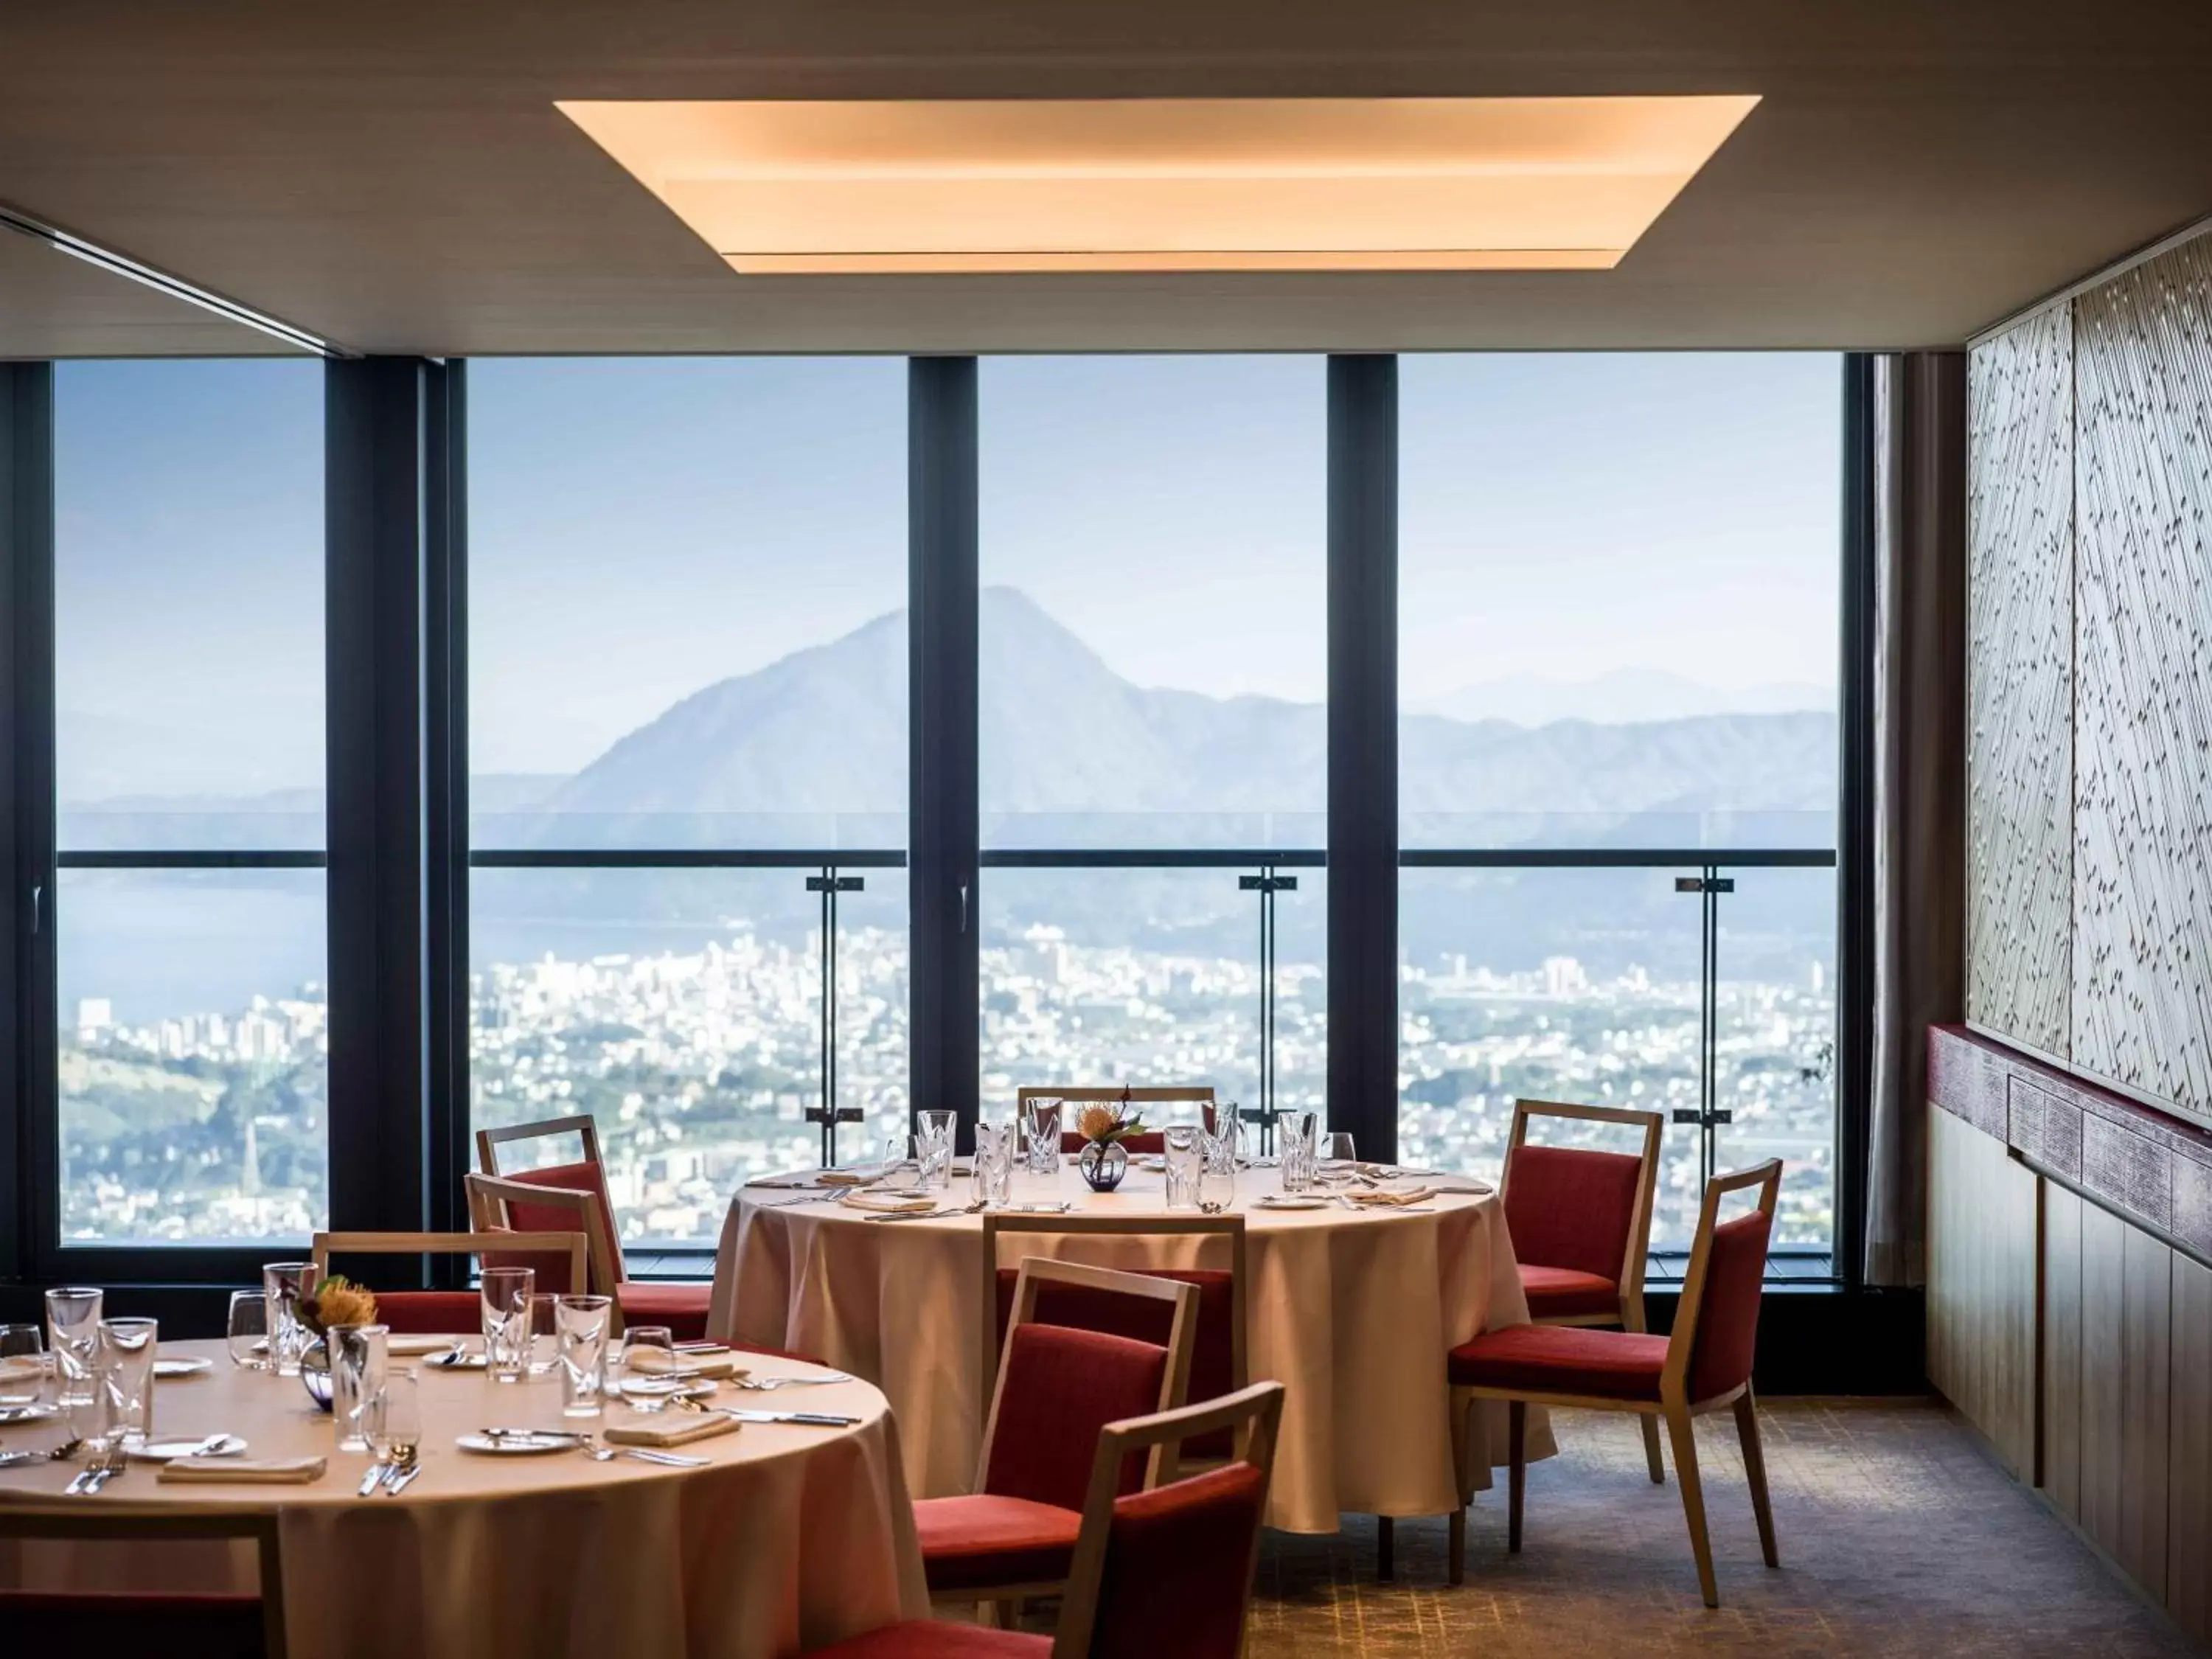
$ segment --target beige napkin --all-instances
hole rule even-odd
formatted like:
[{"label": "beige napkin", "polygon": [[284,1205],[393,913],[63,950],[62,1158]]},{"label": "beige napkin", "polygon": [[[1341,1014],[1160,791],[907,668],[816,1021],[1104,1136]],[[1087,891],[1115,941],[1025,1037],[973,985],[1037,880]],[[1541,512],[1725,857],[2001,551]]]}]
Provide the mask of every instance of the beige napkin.
[{"label": "beige napkin", "polygon": [[826,1187],[862,1187],[872,1184],[883,1178],[884,1172],[878,1167],[836,1168],[821,1170],[816,1178],[819,1185]]},{"label": "beige napkin", "polygon": [[252,1460],[234,1458],[179,1458],[161,1466],[156,1479],[161,1482],[308,1484],[320,1479],[325,1472],[327,1461],[319,1455],[283,1459]]},{"label": "beige napkin", "polygon": [[39,1374],[42,1369],[38,1358],[26,1355],[0,1358],[0,1379],[6,1379],[11,1382],[27,1379]]},{"label": "beige napkin", "polygon": [[843,1206],[884,1213],[915,1213],[927,1212],[937,1207],[937,1199],[932,1194],[881,1192],[853,1192],[846,1194],[840,1201]]},{"label": "beige napkin", "polygon": [[1427,1184],[1401,1191],[1374,1189],[1355,1190],[1344,1194],[1353,1204],[1364,1206],[1395,1207],[1420,1203],[1436,1195],[1437,1188]]},{"label": "beige napkin", "polygon": [[746,1374],[731,1351],[723,1349],[696,1352],[682,1351],[672,1355],[659,1349],[645,1349],[626,1354],[624,1363],[629,1370],[641,1375],[716,1379]]},{"label": "beige napkin", "polygon": [[424,1334],[394,1334],[386,1337],[386,1352],[392,1357],[421,1357],[443,1353],[462,1345],[462,1339],[458,1336]]},{"label": "beige napkin", "polygon": [[681,1415],[648,1421],[641,1421],[607,1429],[603,1437],[608,1443],[660,1448],[674,1447],[734,1431],[741,1425],[734,1419],[721,1413],[705,1415],[685,1413]]}]

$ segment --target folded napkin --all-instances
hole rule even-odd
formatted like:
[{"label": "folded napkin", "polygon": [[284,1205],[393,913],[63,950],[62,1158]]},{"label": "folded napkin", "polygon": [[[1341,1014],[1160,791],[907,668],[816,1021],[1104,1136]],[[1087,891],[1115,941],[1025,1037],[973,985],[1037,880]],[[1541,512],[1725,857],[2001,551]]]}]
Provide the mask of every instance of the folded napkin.
[{"label": "folded napkin", "polygon": [[817,1184],[825,1187],[860,1187],[870,1185],[883,1179],[887,1172],[879,1164],[851,1168],[836,1168],[821,1170],[814,1178]]},{"label": "folded napkin", "polygon": [[26,1355],[0,1358],[0,1379],[13,1381],[26,1380],[40,1373],[42,1368],[38,1358]]},{"label": "folded napkin", "polygon": [[669,1448],[735,1431],[740,1426],[735,1419],[723,1413],[702,1414],[686,1413],[680,1415],[610,1427],[602,1437],[607,1443],[657,1448]]},{"label": "folded napkin", "polygon": [[386,1353],[394,1357],[421,1357],[443,1353],[461,1346],[461,1340],[459,1336],[402,1334],[388,1335],[386,1339]]},{"label": "folded napkin", "polygon": [[326,1461],[321,1455],[279,1459],[252,1460],[235,1458],[176,1458],[162,1465],[156,1478],[161,1482],[307,1484],[321,1479],[326,1470]]},{"label": "folded napkin", "polygon": [[759,1177],[744,1182],[745,1188],[788,1190],[809,1188],[829,1179],[838,1172],[808,1170],[792,1173]]},{"label": "folded napkin", "polygon": [[672,1356],[662,1350],[644,1349],[625,1356],[625,1365],[640,1375],[714,1379],[744,1374],[734,1354],[727,1349],[679,1352]]},{"label": "folded napkin", "polygon": [[1366,1189],[1352,1191],[1344,1194],[1353,1205],[1367,1207],[1395,1207],[1419,1203],[1436,1196],[1437,1188],[1428,1184],[1404,1190]]},{"label": "folded napkin", "polygon": [[937,1208],[937,1200],[933,1194],[855,1191],[846,1194],[840,1201],[843,1206],[883,1213],[920,1213]]}]

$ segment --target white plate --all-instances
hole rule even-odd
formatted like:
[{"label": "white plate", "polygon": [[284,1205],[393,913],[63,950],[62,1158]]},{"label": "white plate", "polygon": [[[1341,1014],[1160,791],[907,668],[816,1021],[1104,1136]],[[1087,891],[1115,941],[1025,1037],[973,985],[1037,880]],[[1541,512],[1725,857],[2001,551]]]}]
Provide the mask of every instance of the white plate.
[{"label": "white plate", "polygon": [[1255,1208],[1289,1211],[1310,1211],[1332,1207],[1333,1200],[1310,1196],[1265,1194],[1255,1200]]},{"label": "white plate", "polygon": [[24,1405],[12,1405],[0,1408],[0,1427],[41,1420],[56,1416],[59,1408],[52,1403],[33,1403]]},{"label": "white plate", "polygon": [[696,1399],[710,1396],[717,1391],[716,1384],[708,1379],[636,1376],[625,1378],[619,1383],[619,1392],[627,1397],[669,1399],[684,1398]]},{"label": "white plate", "polygon": [[158,1379],[173,1379],[204,1374],[212,1370],[212,1359],[204,1357],[181,1357],[157,1358],[153,1364],[153,1376]]},{"label": "white plate", "polygon": [[575,1451],[580,1442],[574,1437],[548,1431],[520,1436],[494,1437],[474,1433],[459,1436],[456,1443],[460,1450],[479,1455],[520,1456]]},{"label": "white plate", "polygon": [[129,1449],[129,1456],[135,1460],[151,1462],[162,1462],[192,1455],[225,1457],[240,1455],[247,1449],[247,1442],[234,1435],[228,1435],[218,1446],[210,1450],[203,1450],[205,1437],[151,1442]]}]

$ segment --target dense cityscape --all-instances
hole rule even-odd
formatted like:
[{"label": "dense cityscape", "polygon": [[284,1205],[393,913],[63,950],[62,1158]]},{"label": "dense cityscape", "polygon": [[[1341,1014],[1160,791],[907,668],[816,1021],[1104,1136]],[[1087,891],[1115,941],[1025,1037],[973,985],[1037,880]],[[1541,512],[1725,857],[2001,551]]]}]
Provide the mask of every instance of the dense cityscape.
[{"label": "dense cityscape", "polygon": [[[748,1176],[811,1161],[819,1140],[803,1113],[820,1097],[819,939],[768,937],[734,923],[726,937],[692,951],[489,964],[473,976],[474,1122],[480,1127],[586,1112],[598,1122],[624,1236],[635,1239],[711,1241],[732,1189]],[[232,1012],[120,1024],[105,999],[82,999],[63,1036],[64,1236],[74,1239],[213,1240],[304,1236],[324,1214],[325,1008],[319,986]],[[1675,1109],[1697,1105],[1698,988],[1630,969],[1600,980],[1563,955],[1526,972],[1497,972],[1459,959],[1401,969],[1401,1158],[1407,1164],[1497,1175],[1516,1095]],[[1221,1097],[1256,1104],[1260,976],[1252,960],[1071,942],[1057,927],[1037,922],[1009,930],[981,952],[983,1109],[1008,1115],[1018,1084],[1173,1079],[1212,1082]],[[1782,1242],[1826,1244],[1832,1227],[1832,999],[1810,949],[1796,983],[1722,981],[1719,1012],[1723,1163],[1777,1153],[1788,1160]],[[863,1107],[867,1121],[843,1130],[842,1157],[868,1156],[907,1113],[907,940],[896,930],[848,927],[841,938],[837,1072],[840,1103]],[[1317,962],[1277,966],[1277,1104],[1319,1108],[1325,1085],[1325,972]],[[1685,1240],[1694,1221],[1698,1148],[1693,1131],[1669,1129],[1656,1240]]]}]

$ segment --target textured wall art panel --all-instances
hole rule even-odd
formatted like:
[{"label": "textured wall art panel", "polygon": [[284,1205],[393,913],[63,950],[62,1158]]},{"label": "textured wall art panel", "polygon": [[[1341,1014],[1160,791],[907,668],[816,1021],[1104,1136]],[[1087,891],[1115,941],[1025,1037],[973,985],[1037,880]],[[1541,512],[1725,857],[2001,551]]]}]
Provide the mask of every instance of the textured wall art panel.
[{"label": "textured wall art panel", "polygon": [[2212,240],[2198,239],[2098,287],[2075,301],[2076,590],[2075,593],[2075,878],[2071,1057],[2081,1066],[2146,1092],[2199,1119],[2212,1119]]},{"label": "textured wall art panel", "polygon": [[1969,357],[1969,726],[1967,1015],[1979,1024],[2045,1052],[2064,1056],[2069,1046],[2073,850],[2071,751],[2074,558],[2072,320],[2063,306],[2039,314],[1976,347]]}]

